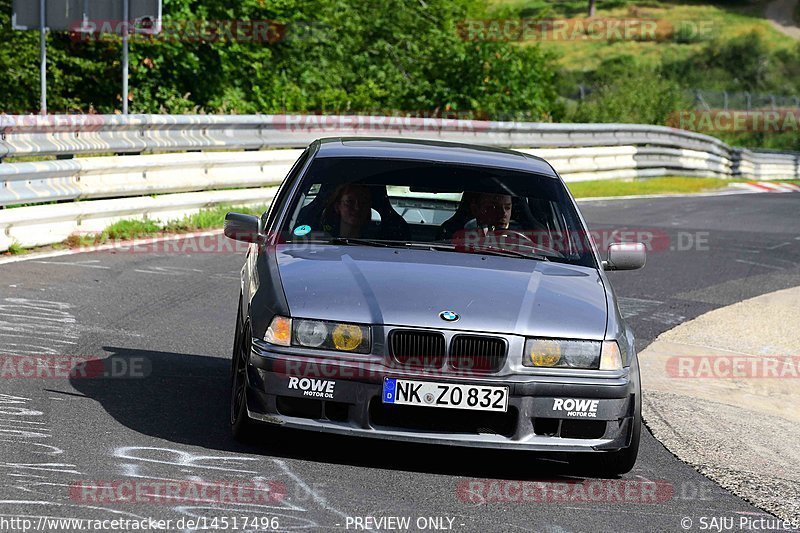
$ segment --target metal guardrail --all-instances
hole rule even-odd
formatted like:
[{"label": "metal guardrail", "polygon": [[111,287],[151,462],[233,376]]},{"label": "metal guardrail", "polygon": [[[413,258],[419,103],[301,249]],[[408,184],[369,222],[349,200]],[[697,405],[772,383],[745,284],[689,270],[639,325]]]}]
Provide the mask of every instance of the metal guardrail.
[{"label": "metal guardrail", "polygon": [[655,145],[703,151],[720,155],[729,155],[730,147],[714,137],[663,126],[619,124],[567,124],[477,121],[473,120],[334,115],[330,116],[304,115],[250,115],[232,116],[210,115],[112,115],[18,116],[0,115],[0,158],[42,155],[86,155],[116,153],[145,153],[196,150],[260,150],[272,148],[303,147],[318,137],[342,135],[405,136],[480,143],[485,145],[511,147],[581,147],[635,145]]},{"label": "metal guardrail", "polygon": [[301,150],[281,150],[246,152],[207,152],[118,157],[99,157],[49,161],[0,164],[0,206],[41,203],[57,201],[80,200],[237,188],[279,185],[291,164],[299,157]]},{"label": "metal guardrail", "polygon": [[0,210],[0,250],[7,250],[12,243],[17,243],[24,247],[41,246],[61,242],[73,234],[99,233],[118,220],[126,218],[145,218],[162,222],[179,219],[184,215],[221,204],[242,205],[253,205],[270,204],[278,187],[271,187],[170,194],[153,197],[149,196],[98,200],[87,202],[71,202],[52,205],[42,205]]},{"label": "metal guardrail", "polygon": [[[546,158],[567,181],[673,175],[731,177],[751,179],[800,179],[800,155],[733,148],[713,137],[663,126],[616,124],[570,124],[491,122],[451,119],[357,116],[273,115],[220,116],[214,115],[144,115],[0,116],[0,165],[0,208],[23,204],[56,204],[0,209],[0,250],[5,250],[13,241],[28,246],[58,242],[74,231],[95,231],[121,217],[148,216],[163,220],[219,203],[266,203],[303,147],[316,138],[331,136],[382,136],[435,139],[514,148]],[[9,162],[19,158],[53,158],[57,160]],[[251,191],[242,197],[234,189]]]}]

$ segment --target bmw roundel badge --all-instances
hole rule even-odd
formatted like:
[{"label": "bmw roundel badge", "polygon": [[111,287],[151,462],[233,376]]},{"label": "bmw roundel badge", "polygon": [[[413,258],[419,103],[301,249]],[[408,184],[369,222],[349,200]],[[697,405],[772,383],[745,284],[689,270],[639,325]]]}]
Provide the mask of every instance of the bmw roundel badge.
[{"label": "bmw roundel badge", "polygon": [[451,311],[443,311],[438,315],[441,319],[446,321],[451,322],[455,321],[459,319],[459,315]]}]

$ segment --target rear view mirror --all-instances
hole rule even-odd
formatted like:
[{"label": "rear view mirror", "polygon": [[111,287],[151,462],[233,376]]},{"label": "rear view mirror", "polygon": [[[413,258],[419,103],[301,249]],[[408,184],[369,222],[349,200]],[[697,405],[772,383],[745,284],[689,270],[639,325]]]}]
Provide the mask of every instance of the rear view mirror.
[{"label": "rear view mirror", "polygon": [[256,216],[232,212],[226,214],[224,225],[224,235],[235,240],[251,243],[259,243],[263,240],[260,230],[260,219]]},{"label": "rear view mirror", "polygon": [[608,246],[607,260],[603,261],[603,269],[608,271],[621,270],[635,270],[644,267],[646,262],[646,249],[643,243],[613,243]]}]

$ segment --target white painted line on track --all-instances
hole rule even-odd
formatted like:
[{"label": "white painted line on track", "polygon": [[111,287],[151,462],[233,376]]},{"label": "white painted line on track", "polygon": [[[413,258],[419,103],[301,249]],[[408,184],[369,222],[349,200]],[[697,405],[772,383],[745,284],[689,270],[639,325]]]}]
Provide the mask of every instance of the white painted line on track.
[{"label": "white painted line on track", "polygon": [[72,255],[83,253],[105,251],[111,251],[122,248],[128,248],[162,242],[218,235],[222,233],[222,229],[215,230],[181,234],[119,242],[106,244],[45,252],[35,252],[27,254],[23,254],[0,258],[0,265],[33,260],[39,260]]},{"label": "white painted line on track", "polygon": [[769,268],[779,270],[785,270],[781,267],[779,267],[772,265],[744,260],[740,259],[736,259],[735,261],[740,263],[763,267],[765,268]]},{"label": "white painted line on track", "polygon": [[770,247],[767,247],[768,250],[772,250],[786,246],[788,246],[792,243],[788,242],[784,242]]},{"label": "white painted line on track", "polygon": [[91,264],[86,264],[89,262],[81,262],[59,261],[50,261],[36,260],[35,263],[44,264],[63,265],[68,266],[72,266],[97,269],[110,269],[111,267],[99,265]]},{"label": "white painted line on track", "polygon": [[284,461],[279,459],[273,459],[273,462],[289,477],[301,488],[319,505],[324,509],[334,513],[345,519],[350,518],[350,516],[343,512],[336,509],[329,504],[325,498],[316,492],[303,481],[298,475],[294,473]]},{"label": "white painted line on track", "polygon": [[745,188],[738,188],[734,189],[724,189],[721,191],[702,193],[684,194],[665,194],[643,195],[616,196],[604,197],[599,197],[579,198],[575,200],[579,203],[601,201],[606,201],[640,199],[654,199],[685,198],[712,197],[747,194],[752,194],[759,191],[752,190]]}]

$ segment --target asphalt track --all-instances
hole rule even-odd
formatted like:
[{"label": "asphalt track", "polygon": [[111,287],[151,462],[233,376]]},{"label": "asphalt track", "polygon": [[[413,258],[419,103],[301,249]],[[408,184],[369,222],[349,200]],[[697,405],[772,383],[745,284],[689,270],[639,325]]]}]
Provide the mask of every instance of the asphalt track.
[{"label": "asphalt track", "polygon": [[[558,532],[685,531],[681,521],[690,517],[695,532],[716,516],[738,520],[770,517],[682,464],[645,430],[636,469],[622,478],[631,482],[655,481],[669,490],[659,493],[658,502],[636,502],[635,494],[621,502],[545,501],[471,501],[458,489],[471,480],[582,481],[562,466],[524,453],[460,449],[293,433],[245,446],[231,439],[227,421],[229,368],[241,256],[236,254],[142,254],[97,252],[0,265],[0,349],[4,355],[33,354],[115,357],[119,363],[143,362],[147,377],[136,379],[3,379],[0,384],[0,518],[27,516],[37,523],[39,516],[89,519],[147,517],[158,518],[215,517],[276,516],[281,528],[354,529],[356,518],[411,517],[411,530],[419,529],[418,518],[439,517],[455,531],[535,531]],[[648,232],[657,236],[645,270],[610,275],[642,349],[661,332],[712,309],[770,291],[800,285],[800,196],[793,194],[746,194],[716,197],[588,202],[580,206],[593,230],[613,228]],[[281,502],[242,504],[93,502],[72,487],[77,481],[155,480],[283,482],[286,496]],[[581,500],[573,485],[571,500]]]}]

